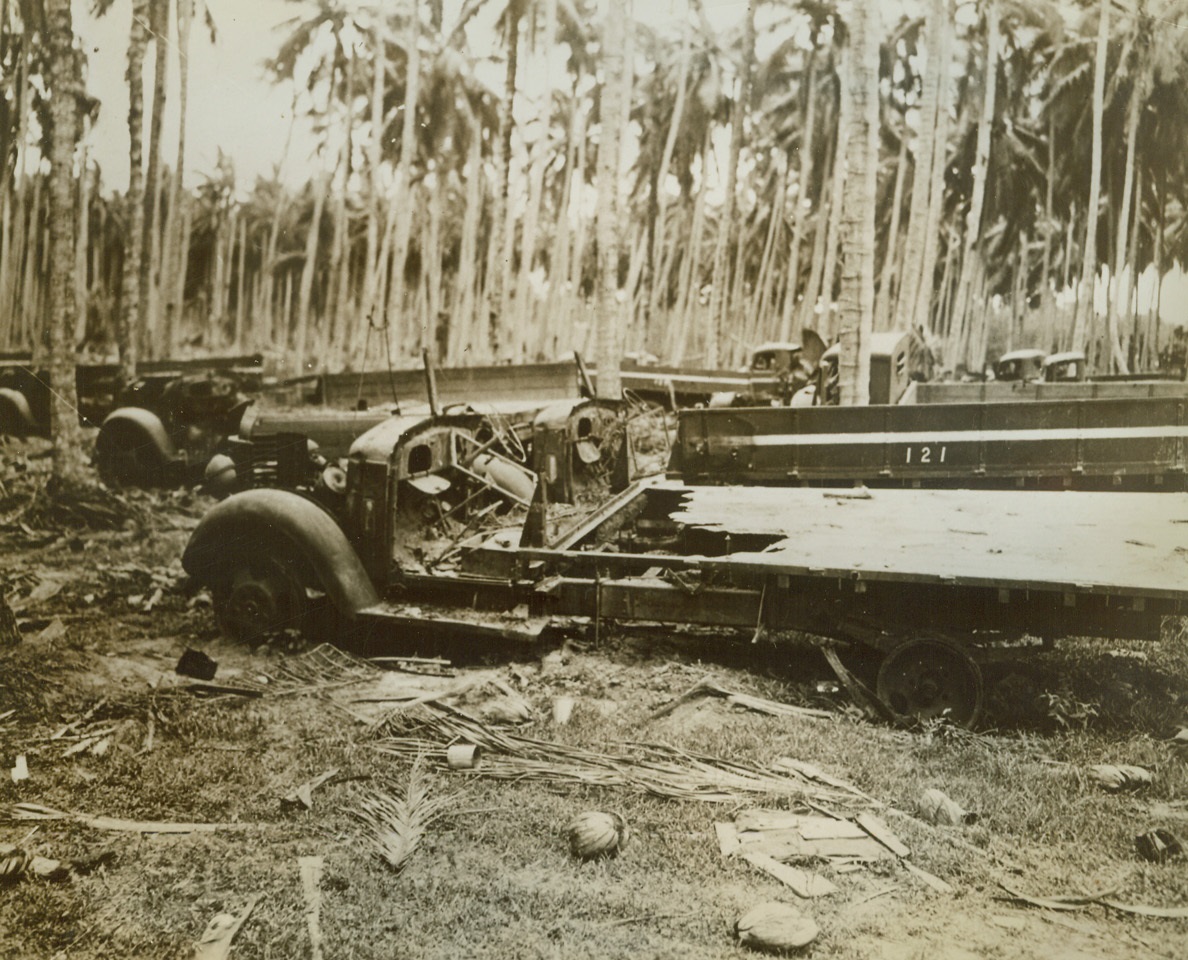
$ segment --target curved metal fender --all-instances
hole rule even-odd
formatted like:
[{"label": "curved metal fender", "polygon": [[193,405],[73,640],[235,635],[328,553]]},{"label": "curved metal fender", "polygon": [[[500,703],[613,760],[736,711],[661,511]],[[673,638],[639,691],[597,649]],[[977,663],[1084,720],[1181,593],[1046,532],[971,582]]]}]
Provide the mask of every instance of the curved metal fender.
[{"label": "curved metal fender", "polygon": [[155,413],[140,407],[123,407],[115,410],[104,419],[97,442],[98,446],[103,447],[105,431],[110,435],[112,429],[120,425],[129,425],[148,440],[161,457],[163,463],[168,463],[177,458],[177,451],[161,420]]},{"label": "curved metal fender", "polygon": [[238,493],[219,503],[206,513],[191,536],[182,557],[183,568],[199,583],[210,585],[238,552],[262,546],[276,550],[294,550],[305,560],[338,611],[350,616],[379,602],[379,597],[356,552],[332,516],[314,502],[289,491],[270,489],[257,489]]},{"label": "curved metal fender", "polygon": [[6,425],[10,428],[19,426],[23,429],[23,433],[14,435],[23,436],[33,435],[38,432],[38,427],[33,417],[27,398],[22,392],[9,388],[0,388],[0,405],[7,407],[15,422]]}]

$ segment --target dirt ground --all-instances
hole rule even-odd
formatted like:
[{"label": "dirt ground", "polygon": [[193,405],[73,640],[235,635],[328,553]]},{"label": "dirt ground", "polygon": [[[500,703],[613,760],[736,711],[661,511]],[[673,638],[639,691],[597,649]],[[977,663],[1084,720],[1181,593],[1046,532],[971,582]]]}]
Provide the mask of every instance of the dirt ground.
[{"label": "dirt ground", "polygon": [[[14,958],[219,957],[219,944],[195,950],[213,918],[251,911],[229,941],[232,957],[740,957],[751,953],[733,937],[734,919],[758,902],[789,902],[813,917],[821,933],[796,955],[824,958],[1175,958],[1188,956],[1188,919],[1140,915],[1144,908],[1181,910],[1188,904],[1188,858],[1150,863],[1137,855],[1134,836],[1158,828],[1188,839],[1188,750],[1172,740],[1188,706],[1188,664],[1181,625],[1169,624],[1167,642],[1147,647],[1081,641],[994,677],[989,728],[976,734],[939,725],[911,732],[870,723],[848,702],[816,648],[806,642],[775,647],[681,630],[589,636],[559,647],[442,651],[407,637],[390,638],[392,655],[452,658],[449,670],[421,663],[387,671],[293,637],[249,650],[219,638],[206,595],[188,593],[178,557],[207,502],[189,493],[131,493],[70,515],[54,512],[38,493],[38,450],[10,445],[0,475],[0,582],[16,616],[21,642],[0,648],[0,869],[6,844],[69,867],[57,881],[26,870],[0,881],[0,955]],[[911,852],[859,864],[827,859],[798,864],[834,882],[836,893],[808,900],[744,861],[722,858],[714,827],[747,808],[795,808],[788,796],[755,794],[718,802],[650,791],[633,764],[620,780],[560,776],[562,764],[524,764],[499,778],[499,753],[488,750],[476,768],[452,770],[444,763],[445,742],[407,699],[449,703],[491,730],[555,744],[572,754],[640,758],[661,744],[691,787],[720,763],[767,770],[781,756],[808,763],[864,795],[854,810],[877,814]],[[566,847],[565,823],[590,808],[619,812],[633,833],[619,857],[581,863]],[[728,690],[827,712],[827,718],[766,715],[716,697],[694,697],[662,717],[652,715],[707,677]],[[366,810],[377,795],[404,796],[395,868],[377,854]],[[919,816],[919,797],[938,788],[981,817],[967,826],[935,826]],[[1090,772],[1099,763],[1140,764],[1154,780],[1132,791],[1103,790]],[[218,664],[209,685],[174,670],[185,651],[201,651]],[[417,821],[413,784],[444,805],[427,823]],[[552,712],[559,697],[573,701],[572,718],[561,726]],[[910,870],[909,862],[952,888],[940,893]],[[294,800],[285,796],[330,770],[336,773]],[[1013,895],[1083,900],[1028,904]]]}]

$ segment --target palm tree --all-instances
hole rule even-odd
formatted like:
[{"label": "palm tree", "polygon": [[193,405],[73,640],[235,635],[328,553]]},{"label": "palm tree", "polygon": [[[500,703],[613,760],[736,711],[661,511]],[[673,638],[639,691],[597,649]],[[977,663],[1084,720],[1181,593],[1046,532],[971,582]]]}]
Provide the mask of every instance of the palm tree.
[{"label": "palm tree", "polygon": [[121,306],[117,328],[117,340],[122,376],[130,384],[136,377],[138,338],[141,317],[140,312],[139,282],[144,239],[145,199],[143,164],[143,129],[144,61],[148,40],[149,0],[133,0],[126,75],[129,91],[129,107],[128,120],[130,171],[127,198],[127,232],[121,292]]},{"label": "palm tree", "polygon": [[932,171],[941,109],[945,109],[941,94],[943,82],[948,66],[943,56],[943,38],[948,16],[945,0],[929,0],[926,43],[927,67],[923,73],[915,141],[911,197],[900,289],[895,312],[894,329],[906,330],[919,322],[915,312],[921,283],[931,286],[932,276],[924,273],[928,217],[933,180]]},{"label": "palm tree", "polygon": [[78,91],[82,89],[80,63],[75,46],[70,0],[45,0],[44,7],[51,63],[51,112],[53,127],[51,139],[50,286],[49,371],[54,388],[50,408],[50,429],[53,440],[53,478],[61,490],[82,486],[86,461],[83,451],[81,426],[78,419],[73,337],[75,301],[72,276],[74,265],[74,157],[78,127]]},{"label": "palm tree", "polygon": [[624,109],[624,95],[627,84],[627,66],[625,59],[627,8],[626,0],[609,0],[603,35],[601,58],[604,72],[600,108],[600,127],[598,153],[598,199],[597,203],[598,289],[596,357],[599,370],[598,391],[600,396],[617,399],[622,392],[619,370],[622,351],[622,327],[618,301],[619,285],[619,192],[620,130]]},{"label": "palm tree", "polygon": [[1086,349],[1088,322],[1094,312],[1094,287],[1098,269],[1097,254],[1097,225],[1100,197],[1103,139],[1102,135],[1104,108],[1104,98],[1109,32],[1109,12],[1110,0],[1101,0],[1093,73],[1092,125],[1092,142],[1089,201],[1087,209],[1085,242],[1083,247],[1080,298],[1074,321],[1072,340],[1072,349]]},{"label": "palm tree", "polygon": [[844,93],[851,103],[851,127],[845,154],[847,172],[842,199],[842,230],[843,262],[840,303],[840,323],[839,394],[843,405],[863,405],[869,402],[870,352],[874,302],[875,218],[877,184],[879,117],[879,9],[877,0],[857,0],[852,8],[849,26],[850,47],[853,52]]}]

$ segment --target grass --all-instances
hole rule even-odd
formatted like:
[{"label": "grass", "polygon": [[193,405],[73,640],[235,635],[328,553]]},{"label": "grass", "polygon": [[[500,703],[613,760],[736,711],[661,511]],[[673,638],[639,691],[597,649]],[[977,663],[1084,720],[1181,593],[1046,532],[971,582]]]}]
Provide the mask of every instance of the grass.
[{"label": "grass", "polygon": [[[3,571],[77,570],[77,579],[29,617],[80,614],[60,640],[0,650],[0,715],[0,763],[6,770],[17,751],[27,754],[33,778],[17,785],[0,776],[0,806],[23,800],[94,814],[240,824],[224,832],[167,837],[100,832],[72,822],[0,822],[0,842],[24,842],[43,855],[68,859],[110,847],[118,859],[103,870],[57,886],[31,880],[0,889],[0,952],[7,958],[183,958],[215,912],[235,912],[257,891],[263,898],[234,941],[235,960],[306,957],[309,951],[297,857],[324,855],[322,922],[328,958],[721,958],[747,955],[730,937],[734,918],[759,901],[795,897],[749,865],[720,858],[712,823],[732,817],[735,806],[665,801],[638,792],[488,780],[463,774],[435,775],[433,788],[451,801],[397,874],[372,852],[354,811],[366,789],[389,782],[408,783],[409,763],[374,751],[368,727],[320,696],[205,700],[148,686],[150,670],[169,672],[183,648],[200,647],[220,661],[220,670],[268,671],[285,652],[237,648],[216,639],[208,610],[171,591],[150,615],[126,602],[150,585],[143,573],[117,573],[121,563],[168,570],[186,534],[165,529],[148,539],[129,532],[92,539],[84,568],[66,543],[28,549],[10,543]],[[757,646],[680,630],[631,638],[618,635],[548,671],[521,649],[498,669],[545,718],[555,695],[579,699],[570,725],[556,729],[544,718],[526,733],[608,753],[645,740],[755,764],[793,756],[842,777],[905,815],[882,811],[889,825],[911,848],[913,861],[956,886],[955,898],[939,898],[890,862],[849,873],[815,864],[842,888],[838,896],[807,905],[823,932],[806,954],[815,958],[1087,956],[1188,956],[1188,922],[1123,917],[1099,907],[1055,921],[997,900],[999,878],[1041,896],[1117,886],[1122,900],[1172,906],[1188,902],[1185,863],[1149,864],[1135,858],[1133,837],[1157,826],[1187,835],[1188,762],[1164,740],[1185,719],[1188,643],[1178,623],[1159,646],[1085,640],[1066,643],[996,677],[1017,676],[988,732],[974,734],[936,725],[909,732],[866,723],[816,684],[831,674],[811,645]],[[804,705],[836,707],[836,718],[819,722],[734,711],[718,699],[697,700],[654,722],[648,716],[708,673],[728,687]],[[580,864],[568,852],[562,827],[584,809],[616,810],[630,822],[633,838],[619,858]],[[115,727],[107,754],[69,756],[45,737],[104,698],[91,722]],[[911,818],[922,791],[937,787],[982,817],[972,828],[937,828]],[[1106,794],[1084,772],[1095,762],[1133,762],[1154,770],[1156,782],[1139,794]],[[278,799],[295,786],[332,767],[347,777],[315,790],[313,811],[283,810]],[[1031,698],[1033,710],[1008,713],[1020,690]],[[154,749],[143,751],[152,715]],[[1059,699],[1039,702],[1032,694],[1048,690]]]}]

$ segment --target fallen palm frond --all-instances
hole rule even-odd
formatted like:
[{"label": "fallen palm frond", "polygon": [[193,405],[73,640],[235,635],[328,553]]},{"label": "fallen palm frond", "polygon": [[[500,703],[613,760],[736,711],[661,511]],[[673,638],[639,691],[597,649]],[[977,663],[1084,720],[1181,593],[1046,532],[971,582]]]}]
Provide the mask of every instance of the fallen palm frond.
[{"label": "fallen palm frond", "polygon": [[224,830],[250,828],[252,824],[240,823],[200,823],[153,821],[137,821],[113,817],[60,810],[33,803],[16,803],[7,808],[0,808],[0,821],[49,820],[70,820],[96,829],[157,834],[181,834],[214,832]]},{"label": "fallen palm frond", "polygon": [[408,783],[402,795],[381,790],[371,790],[364,794],[355,813],[365,826],[367,841],[391,868],[400,871],[415,851],[429,825],[443,813],[450,800],[449,796],[432,796],[430,782],[422,773],[420,763],[415,761],[410,770]]},{"label": "fallen palm frond", "polygon": [[323,643],[298,656],[282,660],[269,676],[269,689],[275,693],[321,690],[374,680],[383,671],[372,663],[328,643]]},{"label": "fallen palm frond", "polygon": [[765,766],[694,754],[663,744],[641,743],[627,744],[632,753],[604,753],[551,741],[537,739],[489,727],[465,712],[441,703],[431,703],[401,717],[391,717],[383,730],[389,734],[376,742],[376,749],[400,757],[421,757],[445,768],[447,747],[453,742],[464,742],[481,747],[483,760],[471,773],[498,779],[525,779],[592,786],[626,787],[669,799],[728,803],[742,801],[754,795],[776,796],[817,804],[850,804],[868,801],[858,791],[822,783],[791,767]]}]

